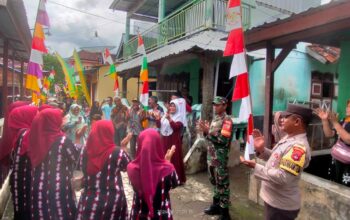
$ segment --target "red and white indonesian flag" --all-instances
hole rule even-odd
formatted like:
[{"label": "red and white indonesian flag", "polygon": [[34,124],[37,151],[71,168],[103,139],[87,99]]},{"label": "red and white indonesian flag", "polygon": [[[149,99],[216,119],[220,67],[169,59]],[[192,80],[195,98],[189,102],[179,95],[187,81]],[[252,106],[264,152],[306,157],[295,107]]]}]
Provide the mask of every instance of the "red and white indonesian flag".
[{"label": "red and white indonesian flag", "polygon": [[146,55],[146,52],[143,40],[141,35],[139,33],[138,36],[138,42],[137,53],[144,55]]},{"label": "red and white indonesian flag", "polygon": [[104,64],[109,64],[110,66],[109,70],[109,74],[115,81],[113,90],[116,97],[120,96],[119,95],[119,90],[118,75],[116,71],[116,69],[113,60],[111,56],[111,54],[108,48],[107,47],[103,53],[102,52],[103,60]]},{"label": "red and white indonesian flag", "polygon": [[236,77],[236,81],[235,86],[233,92],[232,101],[241,101],[240,111],[238,117],[240,121],[247,121],[247,139],[245,151],[244,158],[248,160],[250,154],[254,154],[254,149],[252,133],[253,129],[253,120],[251,103],[249,83],[249,78],[246,60],[244,44],[244,39],[242,23],[241,4],[241,0],[229,0],[228,5],[226,17],[227,17],[226,26],[226,30],[229,31],[229,34],[224,53],[224,56],[233,56],[233,58],[230,70],[230,78]]},{"label": "red and white indonesian flag", "polygon": [[143,106],[144,110],[148,110],[148,106],[149,90],[148,68],[148,65],[146,53],[145,49],[141,35],[138,35],[138,45],[137,52],[142,54],[142,59],[140,75],[140,79],[142,82],[143,83],[141,92],[140,97],[140,101]]},{"label": "red and white indonesian flag", "polygon": [[113,60],[111,56],[110,52],[108,48],[106,48],[102,55],[103,55],[103,61],[105,65],[106,63],[110,65],[113,64]]}]

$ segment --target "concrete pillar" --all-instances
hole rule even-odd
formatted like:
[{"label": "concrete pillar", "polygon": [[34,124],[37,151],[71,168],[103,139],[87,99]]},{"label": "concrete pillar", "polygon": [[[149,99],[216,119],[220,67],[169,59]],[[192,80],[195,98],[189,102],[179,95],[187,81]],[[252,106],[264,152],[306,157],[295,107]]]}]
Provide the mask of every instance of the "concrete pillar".
[{"label": "concrete pillar", "polygon": [[158,19],[158,23],[159,23],[164,20],[165,15],[165,11],[166,7],[165,6],[166,0],[159,0],[159,4]]},{"label": "concrete pillar", "polygon": [[202,120],[210,120],[212,119],[213,111],[212,105],[214,90],[214,73],[215,57],[210,55],[209,53],[205,53],[205,54],[199,56],[201,65],[203,69],[203,76],[202,95],[203,99],[202,100],[202,109],[201,114]]},{"label": "concrete pillar", "polygon": [[[157,72],[157,77],[156,90],[162,90],[167,89],[165,85],[165,75],[164,71],[166,70],[167,66],[167,61],[163,61],[165,62],[161,64],[155,67],[155,68]],[[165,101],[167,95],[161,92],[157,92],[157,96],[159,100]]]},{"label": "concrete pillar", "polygon": [[125,31],[124,43],[127,43],[129,41],[130,37],[130,20],[129,13],[126,18],[126,22]]},{"label": "concrete pillar", "polygon": [[124,77],[122,77],[122,96],[123,98],[127,98],[127,82],[128,78]]},{"label": "concrete pillar", "polygon": [[206,27],[213,27],[213,19],[214,7],[213,0],[206,0],[206,9],[205,13]]}]

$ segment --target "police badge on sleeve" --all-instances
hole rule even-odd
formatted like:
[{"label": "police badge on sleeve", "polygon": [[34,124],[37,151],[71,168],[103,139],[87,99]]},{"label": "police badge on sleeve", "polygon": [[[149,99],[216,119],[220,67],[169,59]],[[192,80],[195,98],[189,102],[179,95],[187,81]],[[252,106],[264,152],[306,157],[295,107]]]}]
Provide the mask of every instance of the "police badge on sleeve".
[{"label": "police badge on sleeve", "polygon": [[285,154],[281,160],[280,164],[280,168],[296,176],[299,175],[299,174],[304,166],[305,162],[305,156],[306,150],[304,146],[300,144],[294,144],[292,148],[289,150],[287,154]]}]

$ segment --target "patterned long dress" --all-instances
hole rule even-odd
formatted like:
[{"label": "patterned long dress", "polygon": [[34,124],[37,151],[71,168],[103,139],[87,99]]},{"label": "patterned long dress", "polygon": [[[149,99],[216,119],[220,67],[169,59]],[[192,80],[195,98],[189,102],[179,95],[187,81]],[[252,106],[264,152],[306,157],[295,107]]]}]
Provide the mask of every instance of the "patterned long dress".
[{"label": "patterned long dress", "polygon": [[86,153],[83,160],[84,184],[84,191],[81,196],[78,207],[78,214],[77,219],[119,219],[123,220],[127,218],[128,213],[127,208],[127,203],[123,187],[122,178],[120,173],[121,171],[125,172],[127,166],[130,161],[129,156],[122,150],[116,148],[108,158],[101,171],[94,175],[88,175],[86,172]]},{"label": "patterned long dress", "polygon": [[16,147],[12,153],[13,162],[11,166],[12,168],[12,172],[10,176],[10,182],[12,199],[14,211],[14,219],[30,219],[30,195],[31,173],[31,165],[29,159],[26,154],[20,155],[19,153],[22,147],[22,139],[26,132],[25,128],[21,134],[16,143]]},{"label": "patterned long dress", "polygon": [[149,212],[148,207],[145,201],[144,202],[141,196],[139,196],[134,190],[134,194],[132,207],[130,217],[131,220],[136,220],[149,219],[156,220],[160,219],[165,220],[172,220],[173,218],[171,207],[170,197],[169,193],[170,189],[176,188],[180,183],[176,171],[175,171],[170,174],[162,179],[157,186],[156,193],[153,200],[154,215],[152,219],[148,214]]},{"label": "patterned long dress", "polygon": [[71,181],[76,162],[79,155],[79,151],[75,147],[71,140],[67,139],[65,136],[57,139],[53,144],[44,161],[32,170],[31,193],[31,219],[42,219],[46,220],[51,219],[65,219],[63,220],[75,219],[76,211],[76,207],[75,194],[71,187]]}]

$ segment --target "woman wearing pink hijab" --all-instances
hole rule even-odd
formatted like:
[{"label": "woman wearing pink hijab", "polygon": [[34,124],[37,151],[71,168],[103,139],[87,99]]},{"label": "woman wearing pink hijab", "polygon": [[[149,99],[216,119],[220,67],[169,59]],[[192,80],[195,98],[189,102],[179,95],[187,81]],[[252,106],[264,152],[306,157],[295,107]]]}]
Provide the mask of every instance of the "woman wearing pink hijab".
[{"label": "woman wearing pink hijab", "polygon": [[38,112],[38,108],[34,106],[29,106],[27,105],[16,108],[10,113],[8,122],[8,126],[14,136],[13,142],[11,147],[12,151],[12,161],[11,165],[12,171],[10,177],[10,183],[12,199],[14,210],[14,219],[30,219],[30,195],[31,173],[31,168],[30,161],[27,155],[27,151],[29,144],[28,136],[30,127],[34,118]]},{"label": "woman wearing pink hijab", "polygon": [[78,150],[72,142],[64,134],[61,130],[63,119],[61,109],[48,108],[43,110],[37,114],[33,121],[30,129],[28,154],[32,165],[31,192],[31,219],[64,219],[66,220],[75,219],[76,215],[76,205],[74,192],[71,186],[71,181],[79,154]]},{"label": "woman wearing pink hijab", "polygon": [[12,149],[11,148],[13,139],[16,134],[12,134],[12,133],[8,126],[8,119],[11,112],[16,108],[22,106],[31,104],[29,102],[21,101],[17,101],[13,103],[11,103],[8,107],[7,112],[4,118],[4,127],[2,136],[0,140],[0,161],[1,165],[8,166],[9,164],[9,156],[11,152]]},{"label": "woman wearing pink hijab", "polygon": [[130,163],[127,168],[127,172],[132,186],[133,186],[134,192],[133,203],[131,211],[130,219],[134,220],[135,219],[141,220],[142,219],[158,219],[169,220],[173,219],[172,215],[170,199],[169,193],[170,189],[177,187],[180,183],[173,165],[169,161],[175,150],[174,147],[164,155],[161,139],[159,133],[154,129],[147,129],[140,133],[138,140],[138,146],[136,157],[136,159]]},{"label": "woman wearing pink hijab", "polygon": [[101,120],[95,122],[89,135],[83,159],[84,187],[84,191],[80,199],[78,207],[78,214],[76,219],[126,219],[127,217],[127,203],[123,187],[121,172],[125,172],[127,165],[130,161],[129,157],[124,150],[116,146],[114,139],[114,127],[111,120]]}]

